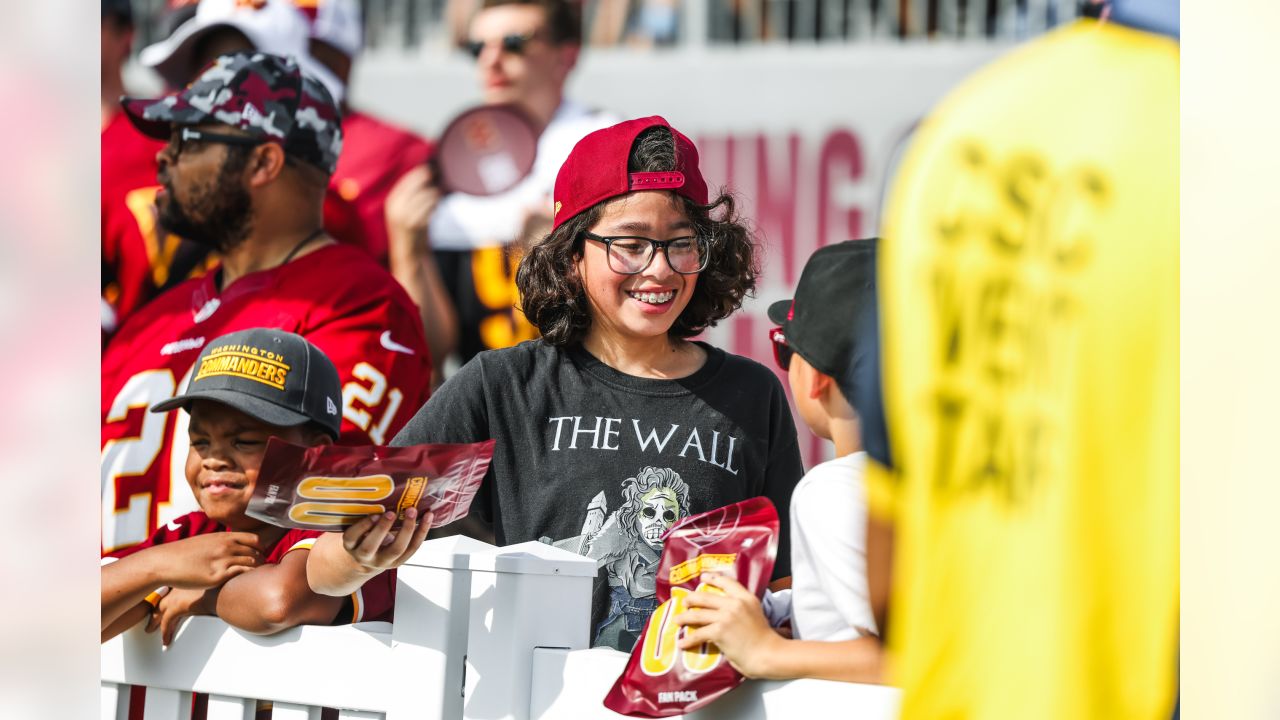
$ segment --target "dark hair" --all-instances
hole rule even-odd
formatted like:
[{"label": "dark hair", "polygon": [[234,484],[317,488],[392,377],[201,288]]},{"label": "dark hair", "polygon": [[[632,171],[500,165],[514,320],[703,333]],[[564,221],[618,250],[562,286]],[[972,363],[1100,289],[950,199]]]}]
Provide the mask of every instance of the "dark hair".
[{"label": "dark hair", "polygon": [[581,44],[582,36],[582,27],[580,3],[569,0],[484,0],[481,7],[485,9],[505,5],[528,5],[542,8],[544,10],[550,35],[550,41],[554,44]]},{"label": "dark hair", "polygon": [[[582,341],[593,322],[588,302],[575,266],[583,253],[584,233],[597,223],[611,197],[569,219],[544,238],[532,244],[520,262],[516,277],[523,313],[549,343],[560,347]],[[722,193],[706,206],[698,204],[680,195],[671,195],[694,225],[696,234],[709,240],[709,265],[699,274],[692,298],[669,330],[669,336],[681,338],[692,337],[730,315],[755,288],[759,269],[754,235],[739,219],[733,197]],[[651,127],[640,134],[634,143],[628,161],[628,172],[663,172],[677,168],[675,141],[668,127]]]}]

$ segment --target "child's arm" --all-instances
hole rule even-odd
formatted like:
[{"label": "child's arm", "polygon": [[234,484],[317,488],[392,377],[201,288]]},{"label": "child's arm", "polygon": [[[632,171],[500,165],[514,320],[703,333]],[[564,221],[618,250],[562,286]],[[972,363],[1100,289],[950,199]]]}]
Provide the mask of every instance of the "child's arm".
[{"label": "child's arm", "polygon": [[356,591],[368,580],[386,570],[399,567],[414,554],[424,541],[431,524],[432,516],[429,512],[418,523],[416,508],[409,508],[405,513],[404,523],[395,538],[388,543],[388,533],[397,515],[389,511],[379,516],[369,516],[352,525],[343,533],[329,532],[318,538],[309,555],[306,568],[306,579],[312,591],[329,596],[344,597]]},{"label": "child's arm", "polygon": [[230,580],[221,587],[213,601],[216,606],[216,614],[227,623],[247,632],[258,634],[271,634],[302,624],[329,625],[343,606],[344,598],[325,596],[312,592],[307,584],[306,569],[309,551],[300,548],[286,554],[278,564],[265,565]]},{"label": "child's arm", "polygon": [[691,626],[677,644],[680,649],[692,649],[705,642],[713,642],[734,667],[746,677],[766,679],[791,679],[803,677],[850,682],[880,683],[882,654],[878,638],[868,636],[833,642],[784,639],[770,628],[756,597],[733,578],[714,573],[705,573],[702,580],[725,593],[696,592],[686,596],[685,601],[690,609],[672,618],[678,626]]},{"label": "child's arm", "polygon": [[253,568],[261,559],[256,534],[241,532],[229,532],[197,536],[146,548],[101,567],[102,642],[125,630],[147,615],[151,606],[143,600],[160,586],[200,589],[214,587]]}]

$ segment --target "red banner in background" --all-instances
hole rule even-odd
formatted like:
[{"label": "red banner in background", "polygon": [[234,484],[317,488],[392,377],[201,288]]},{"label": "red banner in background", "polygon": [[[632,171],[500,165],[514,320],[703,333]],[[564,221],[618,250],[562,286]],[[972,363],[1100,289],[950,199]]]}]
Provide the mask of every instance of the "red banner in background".
[{"label": "red banner in background", "polygon": [[[790,297],[807,258],[821,246],[850,239],[873,236],[881,190],[867,172],[865,143],[856,131],[847,127],[834,127],[823,134],[806,135],[793,131],[784,133],[702,134],[695,139],[700,153],[702,170],[712,188],[722,186],[739,200],[739,212],[753,224],[763,243],[762,273],[757,291],[757,299],[707,335],[708,340],[731,352],[751,358],[773,369],[791,396],[786,374],[775,366],[767,334],[770,324],[764,313],[770,300]],[[804,463],[808,468],[832,456],[829,444],[813,435],[794,412]]]}]

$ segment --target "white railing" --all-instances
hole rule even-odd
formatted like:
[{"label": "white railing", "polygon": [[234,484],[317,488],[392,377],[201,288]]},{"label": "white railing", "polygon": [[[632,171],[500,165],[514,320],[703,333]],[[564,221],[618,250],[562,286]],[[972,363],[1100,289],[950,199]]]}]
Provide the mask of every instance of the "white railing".
[{"label": "white railing", "polygon": [[[619,718],[600,703],[626,662],[627,655],[607,649],[588,649],[588,617],[595,562],[537,542],[499,548],[461,537],[429,541],[399,572],[394,622],[335,627],[306,626],[265,637],[245,634],[212,617],[188,619],[168,648],[161,648],[158,637],[136,628],[101,646],[102,720],[122,720],[128,716],[129,684],[146,686],[145,720],[188,719],[194,693],[209,694],[208,720],[251,720],[257,699],[273,702],[273,719],[316,720],[322,707],[339,708],[339,718],[523,720]],[[690,717],[702,720],[820,717],[837,707],[845,717],[872,720],[895,718],[899,694],[892,688],[808,680],[785,682],[749,682]]]}]

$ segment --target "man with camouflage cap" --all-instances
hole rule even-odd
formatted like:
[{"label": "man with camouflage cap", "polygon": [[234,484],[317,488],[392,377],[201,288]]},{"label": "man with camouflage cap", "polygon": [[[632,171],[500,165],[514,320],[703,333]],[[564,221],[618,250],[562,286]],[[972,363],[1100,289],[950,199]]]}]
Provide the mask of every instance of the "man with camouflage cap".
[{"label": "man with camouflage cap", "polygon": [[147,416],[142,409],[182,391],[195,357],[210,338],[250,327],[273,327],[303,335],[333,360],[343,381],[342,442],[383,444],[427,397],[431,363],[417,310],[400,286],[362,250],[334,242],[321,227],[326,186],[343,144],[336,105],[323,85],[301,72],[293,60],[254,51],[217,57],[187,88],[158,99],[123,99],[124,112],[142,133],[168,141],[157,157],[161,189],[155,198],[163,225],[220,253],[222,262],[204,277],[187,281],[162,294],[127,320],[103,353],[102,436],[103,548],[106,552],[141,542],[157,527],[195,507],[180,473],[188,439],[182,418]]}]

